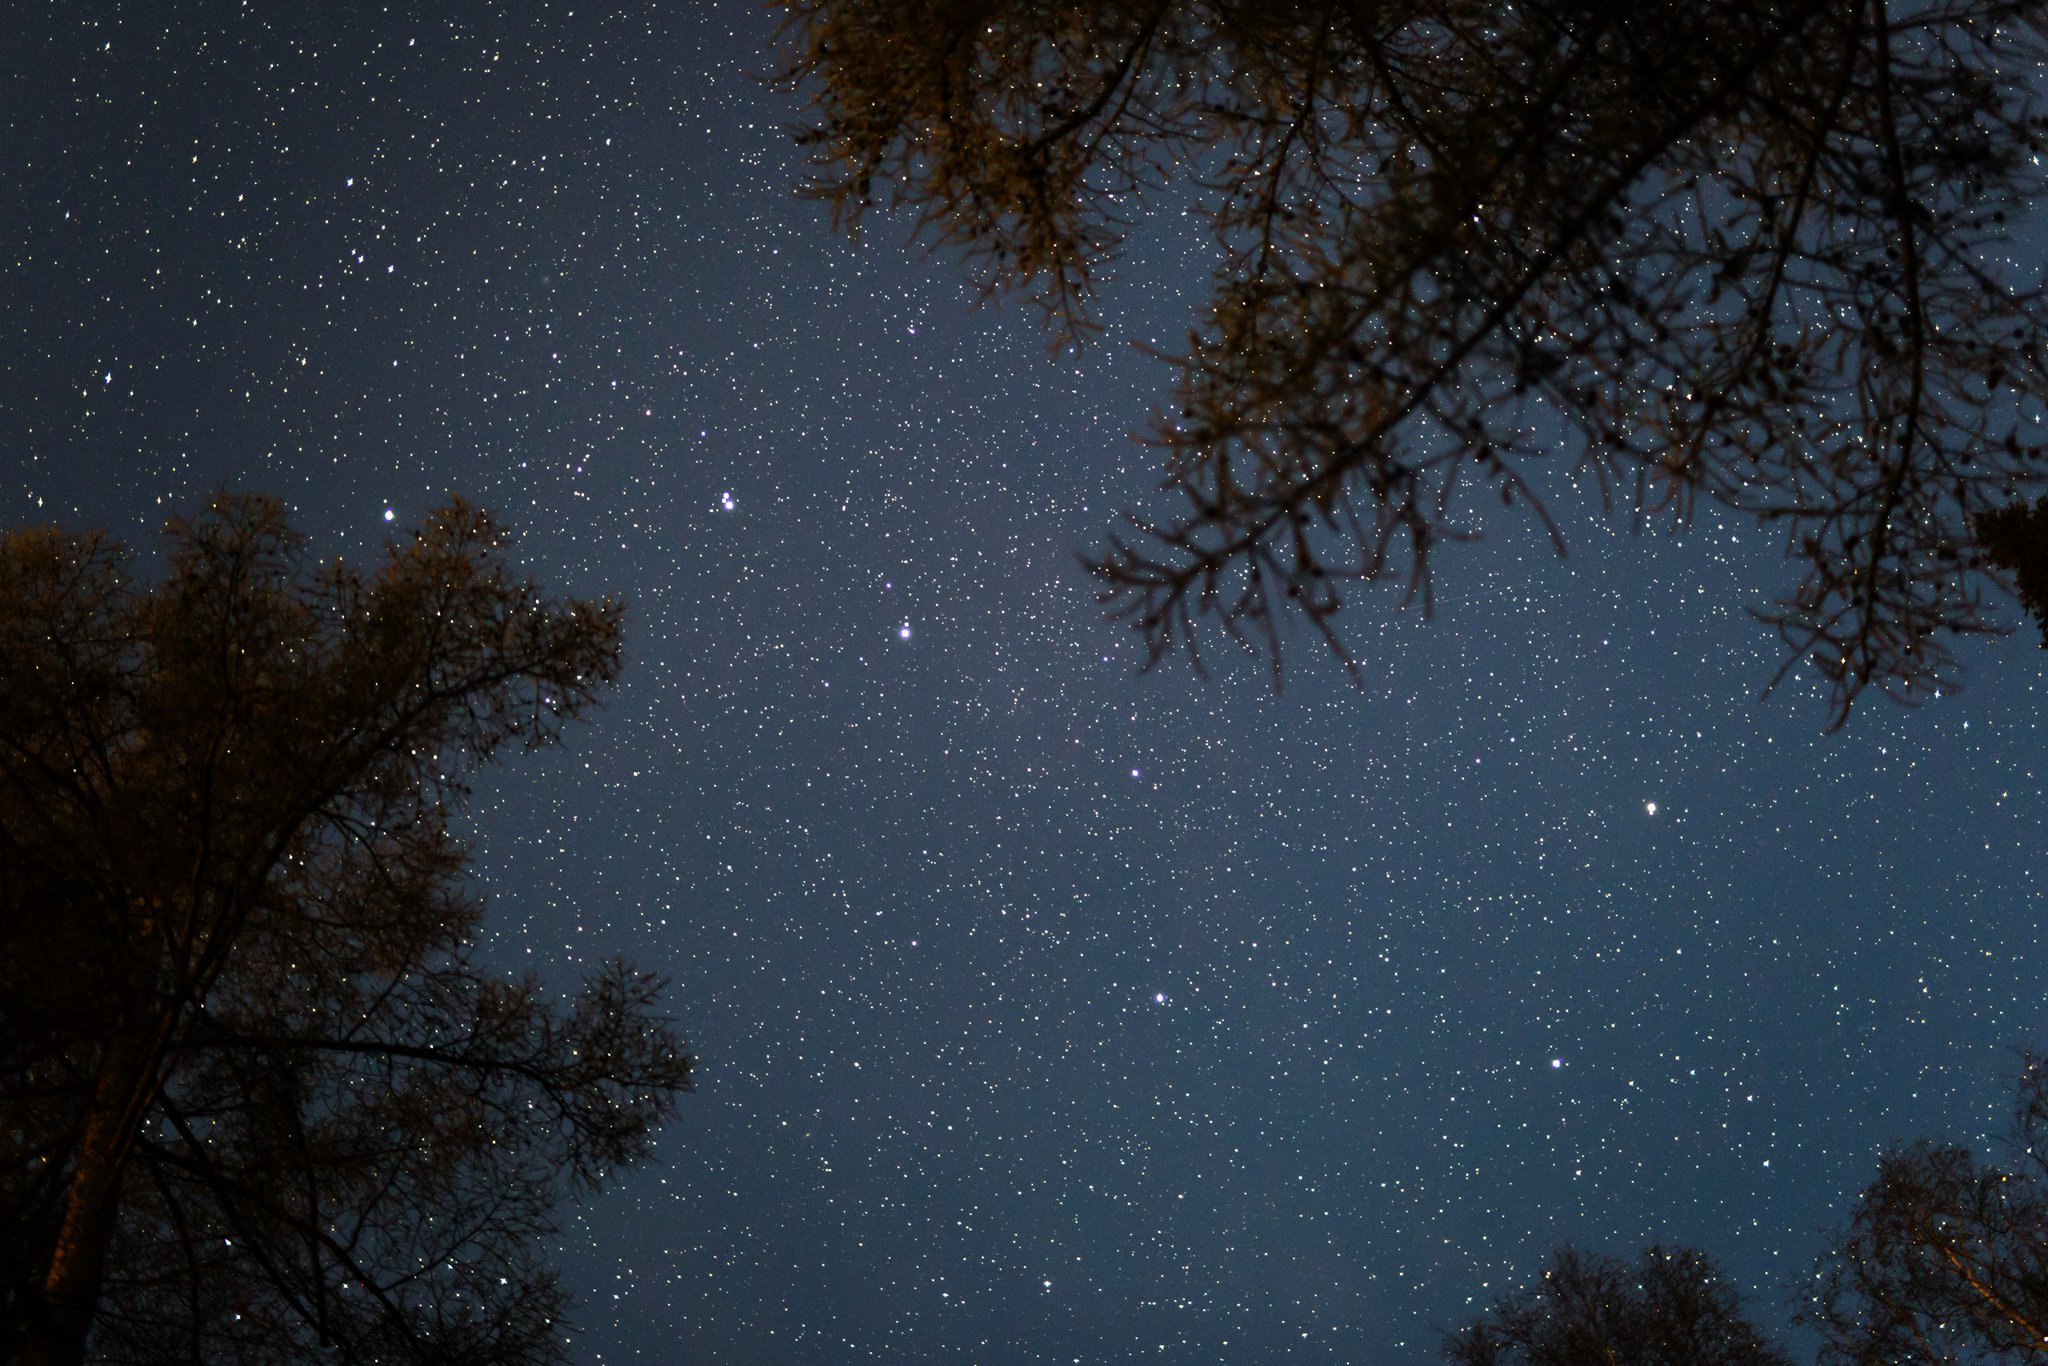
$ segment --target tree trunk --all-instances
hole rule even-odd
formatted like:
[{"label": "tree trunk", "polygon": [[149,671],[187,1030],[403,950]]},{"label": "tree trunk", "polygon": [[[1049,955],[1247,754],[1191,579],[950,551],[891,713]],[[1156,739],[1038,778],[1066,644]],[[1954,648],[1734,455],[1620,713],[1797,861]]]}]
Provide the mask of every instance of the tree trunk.
[{"label": "tree trunk", "polygon": [[134,1138],[133,1102],[145,1076],[139,1065],[146,1050],[124,1030],[108,1046],[78,1144],[64,1212],[39,1291],[29,1309],[27,1332],[17,1361],[23,1366],[76,1366],[84,1360],[86,1342],[98,1302],[106,1257],[117,1217],[120,1178]]}]

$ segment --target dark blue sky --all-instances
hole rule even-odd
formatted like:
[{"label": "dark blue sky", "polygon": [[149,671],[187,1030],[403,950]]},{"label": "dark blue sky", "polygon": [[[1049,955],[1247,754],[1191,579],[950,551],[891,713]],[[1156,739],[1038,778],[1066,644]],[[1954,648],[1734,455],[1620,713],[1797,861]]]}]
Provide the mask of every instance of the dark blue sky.
[{"label": "dark blue sky", "polygon": [[1368,684],[1355,691],[1303,641],[1279,697],[1256,666],[1144,674],[1075,561],[1156,478],[1128,438],[1167,377],[1125,341],[1177,338],[1206,277],[1177,240],[1151,240],[1109,293],[1106,343],[1056,360],[1025,309],[979,311],[954,264],[904,248],[905,225],[879,220],[853,245],[793,195],[795,103],[749,79],[771,63],[772,17],[749,2],[655,6],[248,7],[81,4],[12,18],[0,169],[0,519],[111,527],[137,542],[219,485],[279,491],[323,552],[363,554],[454,491],[503,511],[547,582],[630,597],[629,669],[612,705],[559,752],[513,764],[481,794],[474,842],[501,953],[563,979],[612,951],[661,968],[701,1057],[701,1087],[660,1142],[661,1164],[572,1216],[563,1244],[587,1361],[1429,1361],[1438,1337],[1569,1239],[1623,1253],[1654,1237],[1707,1249],[1776,1313],[1887,1139],[1999,1129],[2017,1045],[2044,1042],[2042,654],[2027,636],[1975,653],[1969,689],[1917,713],[1870,705],[1833,737],[1815,688],[1755,701],[1778,656],[1745,607],[1784,580],[1770,543],[1705,521],[1678,544],[1602,523],[1564,489],[1569,561],[1513,536],[1443,559],[1435,620],[1368,598],[1347,615]]}]

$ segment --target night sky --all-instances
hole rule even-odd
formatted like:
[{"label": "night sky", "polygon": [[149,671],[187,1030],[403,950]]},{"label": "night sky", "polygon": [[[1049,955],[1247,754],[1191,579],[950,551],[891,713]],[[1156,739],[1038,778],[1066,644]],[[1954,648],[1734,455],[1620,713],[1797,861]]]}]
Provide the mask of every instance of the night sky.
[{"label": "night sky", "polygon": [[672,977],[671,1006],[700,1054],[700,1082],[648,1168],[567,1219],[560,1258],[581,1299],[576,1352],[586,1361],[1413,1361],[1566,1240],[1623,1254],[1656,1237],[1719,1258],[1771,1323],[1890,1139],[2000,1131],[2019,1046],[2048,1043],[2042,992],[2043,655],[2028,634],[1970,652],[1969,688],[1918,712],[1865,705],[1833,736],[1819,688],[1798,682],[1759,702],[1779,648],[1746,611],[1789,573],[1755,529],[1703,519],[1682,539],[1640,535],[1559,484],[1569,560],[1527,533],[1444,555],[1434,619],[1366,593],[1344,620],[1365,672],[1359,689],[1301,638],[1278,696],[1258,660],[1139,673],[1139,642],[1105,620],[1078,561],[1157,480],[1133,431],[1169,381],[1130,341],[1176,342],[1207,280],[1194,237],[1148,237],[1106,294],[1104,342],[1055,356],[1028,308],[981,309],[958,263],[907,246],[908,223],[879,217],[852,243],[794,194],[796,100],[753,79],[773,64],[774,17],[748,0],[654,6],[17,5],[6,23],[0,166],[0,522],[102,526],[147,547],[164,517],[222,486],[279,492],[322,554],[367,555],[453,492],[503,512],[548,584],[630,599],[627,672],[611,703],[559,750],[509,763],[479,791],[473,842],[498,956],[564,983],[615,951]]}]

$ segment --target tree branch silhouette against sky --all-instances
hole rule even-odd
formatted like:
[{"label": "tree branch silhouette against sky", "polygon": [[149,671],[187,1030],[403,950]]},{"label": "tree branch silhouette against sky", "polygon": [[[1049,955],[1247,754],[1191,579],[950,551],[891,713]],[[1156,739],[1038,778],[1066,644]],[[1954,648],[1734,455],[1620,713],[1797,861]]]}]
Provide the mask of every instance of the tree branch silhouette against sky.
[{"label": "tree branch silhouette against sky", "polygon": [[819,175],[812,190],[852,224],[876,201],[907,207],[936,241],[963,250],[988,289],[1032,292],[1064,338],[1088,331],[1092,280],[1147,217],[1192,204],[1214,236],[1211,286],[1151,429],[1168,487],[1094,562],[1109,601],[1158,655],[1197,647],[1200,620],[1261,646],[1279,667],[1281,615],[1303,617],[1349,662],[1337,616],[1353,581],[1394,576],[1430,602],[1436,562],[1503,515],[1533,516],[1566,549],[1546,505],[1575,484],[1648,524],[1686,525],[1700,499],[1755,517],[1784,547],[1792,572],[1754,600],[1794,663],[1811,659],[1831,681],[1836,722],[1867,686],[1913,702],[1954,680],[1946,635],[1992,628],[1970,518],[2042,488],[2043,272],[2014,255],[2011,228],[2041,193],[2043,17],[2033,3],[1504,3],[1296,4],[1104,0],[1082,5],[786,0]]},{"label": "tree branch silhouette against sky", "polygon": [[[628,600],[626,652],[594,723],[482,773],[449,826],[480,916],[464,971],[493,983],[537,977],[555,1021],[620,957],[672,982],[660,1001],[695,1058],[683,1112],[599,1198],[558,1202],[536,1256],[573,1303],[563,1353],[585,1361],[1248,1361],[1416,1366],[1570,1247],[1635,1268],[1642,1248],[1701,1249],[1758,1334],[1809,1361],[1819,1336],[1783,1301],[1895,1146],[1931,1134],[1996,1166],[2014,1048],[2043,1040],[2048,659],[1997,578],[2026,593],[2028,522],[1972,483],[1973,523],[1927,460],[1913,544],[1961,529],[1995,574],[1905,556],[1907,589],[1872,580],[1865,603],[1982,610],[2014,638],[1937,632],[1936,675],[1878,669],[1837,731],[1841,691],[1803,655],[1750,613],[1796,603],[1810,568],[1876,563],[1848,521],[1823,524],[1820,560],[1715,491],[1742,451],[1708,442],[1688,484],[1671,433],[1789,423],[1821,515],[1882,466],[1832,462],[1913,371],[1878,276],[1893,242],[1869,5],[1750,7],[1521,6],[1440,39],[1474,89],[1557,89],[1576,103],[1486,111],[1421,81],[1422,14],[1492,10],[1378,5],[1389,27],[1332,31],[1352,57],[1387,51],[1391,75],[1339,69],[1293,20],[1316,9],[1225,4],[1153,7],[965,5],[835,7],[922,46],[962,16],[1071,15],[1059,52],[1089,58],[1041,134],[1144,190],[1077,201],[1080,345],[1005,275],[878,174],[857,235],[797,188],[834,172],[811,85],[774,82],[810,51],[786,8],[733,0],[239,8],[90,0],[13,15],[0,156],[0,532],[98,529],[133,548],[132,588],[164,582],[161,527],[224,490],[269,490],[312,558],[364,569],[458,495],[517,529],[516,563],[564,601]],[[1170,533],[1219,477],[1271,512],[1452,337],[1482,339],[1352,470],[1307,531],[1355,682],[1287,593],[1292,529],[1275,522],[1268,615],[1228,623],[1248,562],[1182,598],[1208,674],[1147,663],[1142,585],[1105,605],[1110,542],[1186,567],[1120,509]],[[1930,352],[1932,452],[1982,417],[1991,469],[2032,445],[2029,360],[1991,396],[1969,379],[1980,321],[1930,232],[1980,233],[2017,290],[2048,253],[2037,207],[1935,173],[1928,122],[2032,95],[1958,85],[1953,106],[1894,86],[1929,318],[1958,319],[1958,350]],[[1834,216],[1738,196],[1796,177],[1819,91],[1793,66],[1758,63],[1720,143],[1679,138],[1586,238],[1486,333],[1486,305],[1600,194],[1563,152],[1656,147],[1655,128],[1743,79],[1723,60],[1677,63],[1674,33],[1768,45],[1781,19],[1844,92],[1818,176],[1855,189]],[[1787,285],[1829,361],[1803,375],[1780,358],[1710,391],[1785,239],[1788,275],[1834,254],[1863,274]],[[1139,130],[1104,82],[1174,110],[1173,64],[1216,72],[1270,61],[1155,185],[1175,125]],[[238,1039],[192,1080],[199,1108],[248,1071],[274,1096],[342,1060]],[[1341,336],[1368,315],[1407,320],[1348,357],[1247,371],[1228,337]],[[1562,199],[1502,193],[1500,217],[1453,221],[1518,133],[1558,127],[1526,163]],[[1261,200],[1225,201],[1238,148],[1282,167],[1269,266],[1257,274]],[[1410,524],[1390,522],[1380,582],[1366,582],[1399,461],[1433,541],[1414,609]],[[1940,0],[1884,11],[1908,73],[1938,60],[1912,16],[1956,13]],[[1377,131],[1392,119],[1476,153],[1462,173]],[[347,1065],[421,1100],[417,1060],[392,1050]],[[1688,203],[1734,236],[1720,301],[1707,237],[1681,235]],[[2021,24],[1956,49],[1966,67],[2033,51]],[[180,1201],[203,1195],[175,1137],[151,1134]],[[1541,59],[1545,19],[1586,35],[1576,66]],[[1629,296],[1594,288],[1615,245],[1640,253]],[[1021,87],[963,120],[1039,116]],[[1658,337],[1658,308],[1683,293],[1697,330]],[[1409,312],[1368,314],[1362,262]],[[993,72],[1037,31],[1019,20],[1011,48],[962,47]],[[1628,46],[1661,61],[1658,89],[1616,64]],[[1270,686],[1267,624],[1281,637],[1286,688]],[[1015,159],[953,170],[1007,186]],[[1194,355],[1224,365],[1182,397]]]},{"label": "tree branch silhouette against sky", "polygon": [[482,909],[467,890],[464,849],[451,831],[475,772],[509,741],[541,746],[590,706],[618,671],[620,604],[547,598],[506,563],[503,530],[460,502],[440,511],[373,574],[311,560],[274,499],[219,497],[203,515],[171,523],[163,581],[137,587],[129,554],[105,536],[26,530],[0,544],[0,994],[0,1221],[0,1350],[32,1366],[93,1360],[296,1361],[331,1351],[359,1361],[550,1361],[563,1359],[565,1295],[543,1253],[558,1201],[639,1160],[689,1081],[690,1059],[658,1008],[659,981],[612,963],[566,1006],[551,1002],[536,979],[490,972],[474,959]]}]

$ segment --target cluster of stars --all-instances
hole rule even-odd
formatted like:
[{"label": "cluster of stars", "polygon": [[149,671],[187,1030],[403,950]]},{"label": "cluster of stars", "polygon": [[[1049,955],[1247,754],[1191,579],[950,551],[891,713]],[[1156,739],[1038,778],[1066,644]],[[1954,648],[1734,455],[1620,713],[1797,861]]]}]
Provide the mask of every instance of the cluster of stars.
[{"label": "cluster of stars", "polygon": [[[627,675],[611,705],[488,802],[476,831],[494,955],[565,981],[619,952],[673,980],[668,1005],[701,1051],[703,1084],[660,1145],[662,1171],[584,1207],[565,1232],[566,1279],[592,1303],[585,1339],[609,1360],[1237,1360],[1246,1341],[1298,1362],[1436,1360],[1436,1330],[1570,1240],[1624,1254],[1681,1226],[1752,1290],[1811,1252],[1883,1142],[2003,1101],[2001,1051],[2038,1029],[2044,747],[2032,657],[1987,654],[1971,691],[1909,714],[1873,707],[1832,738],[1794,701],[1748,702],[1777,657],[1747,618],[1699,611],[1754,571],[1704,517],[1692,540],[1653,546],[1588,517],[1563,564],[1496,541],[1446,551],[1433,621],[1361,591],[1341,621],[1367,681],[1355,688],[1302,641],[1280,690],[1217,644],[1205,682],[1170,658],[1148,673],[1075,562],[1150,485],[1149,453],[1118,443],[1168,377],[1123,346],[1047,359],[1025,312],[970,313],[970,291],[915,257],[844,241],[793,195],[786,96],[756,81],[773,20],[745,0],[526,16],[282,10],[201,35],[136,4],[103,21],[54,6],[34,21],[38,67],[8,243],[18,288],[0,408],[15,469],[13,524],[63,517],[147,544],[151,524],[224,484],[280,489],[324,551],[458,492],[501,513],[542,583],[627,597]],[[1176,335],[1179,264],[1136,253],[1102,303],[1113,335]],[[243,66],[260,50],[251,115],[213,100],[216,55]]]}]

